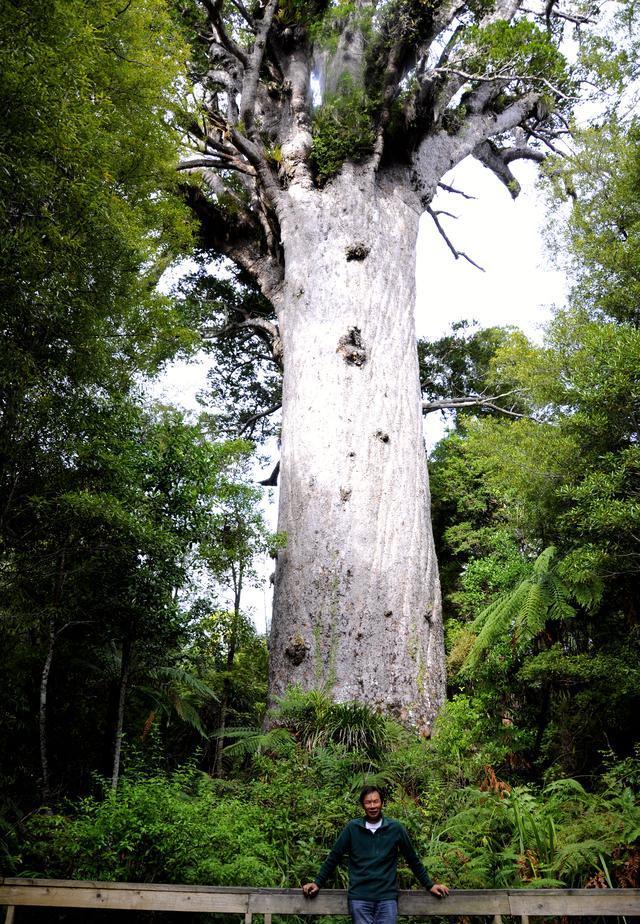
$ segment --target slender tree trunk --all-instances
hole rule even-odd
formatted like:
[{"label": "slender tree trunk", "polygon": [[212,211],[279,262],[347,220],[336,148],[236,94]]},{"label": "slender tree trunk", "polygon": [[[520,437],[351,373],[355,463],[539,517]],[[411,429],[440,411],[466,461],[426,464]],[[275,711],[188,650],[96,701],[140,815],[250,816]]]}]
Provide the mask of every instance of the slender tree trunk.
[{"label": "slender tree trunk", "polygon": [[122,655],[116,723],[111,786],[112,790],[116,789],[119,782],[121,759],[125,704],[129,675],[130,671],[132,650],[132,640],[125,637],[122,644]]},{"label": "slender tree trunk", "polygon": [[232,566],[232,578],[234,590],[234,608],[233,623],[230,635],[226,663],[226,675],[223,681],[219,712],[218,735],[216,742],[213,771],[213,776],[222,777],[222,754],[224,746],[224,735],[231,689],[230,676],[233,666],[238,645],[240,610],[243,578],[241,565],[238,569]]},{"label": "slender tree trunk", "polygon": [[56,632],[55,613],[59,611],[62,603],[65,578],[65,570],[66,556],[64,548],[59,555],[58,564],[53,590],[53,597],[52,601],[53,609],[49,619],[47,652],[41,676],[39,712],[39,737],[42,783],[43,803],[48,804],[51,799],[50,775],[48,757],[47,721],[48,715],[48,685],[57,637],[68,627],[68,623]]},{"label": "slender tree trunk", "polygon": [[365,170],[348,169],[322,192],[291,190],[293,205],[282,225],[288,281],[278,313],[284,352],[283,417],[279,527],[289,538],[277,561],[270,654],[270,693],[279,696],[290,684],[327,689],[336,701],[360,700],[389,713],[428,733],[444,697],[445,673],[439,580],[430,522],[430,503],[422,424],[414,314],[415,286],[415,252],[419,215],[417,203],[403,201],[391,176],[375,182]]},{"label": "slender tree trunk", "polygon": [[49,804],[51,797],[51,792],[48,757],[47,726],[48,696],[48,684],[54,652],[56,638],[55,625],[55,620],[52,614],[49,621],[48,644],[47,652],[41,676],[40,689],[39,716],[39,737],[43,803]]}]

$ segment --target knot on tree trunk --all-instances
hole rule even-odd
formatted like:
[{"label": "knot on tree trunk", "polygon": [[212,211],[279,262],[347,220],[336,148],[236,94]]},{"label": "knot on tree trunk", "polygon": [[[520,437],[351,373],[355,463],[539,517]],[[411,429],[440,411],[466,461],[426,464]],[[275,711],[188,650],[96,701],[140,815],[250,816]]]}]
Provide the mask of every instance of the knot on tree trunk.
[{"label": "knot on tree trunk", "polygon": [[363,242],[359,241],[347,246],[345,252],[347,261],[362,261],[370,254],[370,247]]},{"label": "knot on tree trunk", "polygon": [[360,329],[356,326],[348,328],[346,334],[339,339],[336,352],[340,354],[347,363],[360,367],[366,362],[367,356],[366,350],[363,343]]},{"label": "knot on tree trunk", "polygon": [[302,637],[300,633],[296,633],[290,637],[289,642],[285,649],[285,655],[294,665],[298,665],[302,663],[310,649],[310,644]]}]

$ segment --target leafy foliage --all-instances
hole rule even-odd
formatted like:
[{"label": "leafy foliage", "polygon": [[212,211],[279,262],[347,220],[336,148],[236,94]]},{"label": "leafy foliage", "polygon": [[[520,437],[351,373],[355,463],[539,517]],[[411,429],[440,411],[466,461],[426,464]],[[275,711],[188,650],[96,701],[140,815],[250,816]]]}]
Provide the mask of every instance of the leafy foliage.
[{"label": "leafy foliage", "polygon": [[462,670],[473,672],[501,640],[506,640],[515,652],[522,653],[544,630],[548,620],[566,620],[575,616],[575,608],[569,604],[569,590],[553,571],[551,564],[556,552],[555,548],[549,547],[537,557],[529,575],[511,592],[494,600],[491,604],[480,612],[470,625],[470,630],[477,635],[462,664]]},{"label": "leafy foliage", "polygon": [[557,310],[540,347],[516,331],[508,332],[488,361],[485,381],[508,382],[526,398],[530,419],[508,421],[468,414],[436,449],[431,467],[435,520],[442,544],[441,559],[450,559],[442,574],[448,609],[449,663],[453,688],[495,716],[494,740],[503,721],[515,748],[502,754],[503,767],[543,769],[549,778],[568,773],[597,774],[602,751],[612,746],[623,759],[637,737],[638,637],[634,597],[637,580],[637,462],[639,345],[637,326],[628,311],[638,260],[625,243],[633,225],[634,197],[628,184],[635,175],[638,141],[634,125],[625,136],[615,119],[609,128],[587,134],[564,168],[563,180],[581,193],[563,233],[577,274],[568,307]]},{"label": "leafy foliage", "polygon": [[365,90],[351,81],[347,75],[343,75],[336,93],[326,98],[314,115],[313,126],[313,143],[310,158],[318,182],[321,186],[338,173],[346,160],[357,163],[365,159],[372,151],[375,138],[374,124],[372,117],[373,105]]},{"label": "leafy foliage", "polygon": [[279,432],[277,416],[264,416],[261,412],[270,409],[277,411],[281,402],[281,371],[274,357],[270,337],[243,325],[248,319],[274,320],[272,306],[242,274],[232,272],[227,279],[228,266],[219,264],[210,266],[202,254],[197,254],[197,269],[181,278],[174,288],[174,294],[182,306],[182,311],[202,334],[201,348],[212,360],[207,376],[207,391],[199,396],[216,431],[231,438],[241,435],[260,442]]}]

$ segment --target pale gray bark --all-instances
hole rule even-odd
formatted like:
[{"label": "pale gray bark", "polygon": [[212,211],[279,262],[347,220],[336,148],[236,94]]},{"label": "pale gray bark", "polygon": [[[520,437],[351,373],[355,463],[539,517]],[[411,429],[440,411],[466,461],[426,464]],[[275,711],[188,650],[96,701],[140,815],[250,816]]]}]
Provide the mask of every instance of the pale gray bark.
[{"label": "pale gray bark", "polygon": [[272,695],[283,693],[289,684],[326,689],[336,701],[361,700],[428,731],[444,697],[443,640],[439,582],[429,518],[429,495],[422,425],[414,319],[415,249],[420,209],[398,197],[398,179],[375,177],[364,168],[351,168],[322,192],[301,191],[291,198],[291,207],[282,229],[288,273],[279,316],[284,353],[284,384],[279,529],[288,533],[288,545],[278,556],[270,653]]},{"label": "pale gray bark", "polygon": [[[221,78],[211,90],[208,129],[193,128],[195,162],[212,166],[204,172],[211,194],[192,189],[187,194],[209,247],[228,256],[256,281],[277,312],[277,336],[271,338],[284,369],[280,529],[289,535],[287,547],[278,556],[271,641],[271,697],[293,684],[324,688],[337,700],[359,699],[428,731],[444,697],[444,643],[438,577],[429,516],[429,495],[421,424],[421,403],[414,327],[415,244],[420,213],[428,209],[444,175],[467,156],[476,156],[516,195],[517,185],[508,165],[516,158],[541,159],[540,146],[553,137],[554,121],[549,118],[548,94],[566,100],[564,94],[546,82],[546,74],[518,75],[509,61],[479,73],[470,21],[486,26],[522,14],[522,0],[499,0],[484,13],[461,0],[441,0],[418,11],[410,1],[384,8],[371,0],[358,0],[345,15],[336,45],[314,37],[301,16],[279,19],[271,0],[263,5],[255,21],[247,20],[252,39],[242,51],[226,34],[220,4],[205,1],[213,33],[210,48],[212,74],[222,68],[230,79]],[[320,188],[314,166],[312,61],[323,92],[336,90],[344,73],[352,85],[368,89],[374,140],[368,161],[358,166],[347,162],[328,184]],[[377,12],[365,29],[363,15],[372,2]],[[219,208],[227,188],[234,208]],[[235,170],[236,187],[229,186],[228,171]]]},{"label": "pale gray bark", "polygon": [[121,666],[118,697],[114,746],[111,786],[113,791],[117,788],[120,775],[122,747],[124,728],[124,720],[125,704],[131,664],[132,648],[132,641],[128,638],[124,638],[122,645]]},{"label": "pale gray bark", "polygon": [[53,659],[56,637],[54,616],[51,616],[49,622],[47,653],[41,676],[39,704],[39,737],[42,784],[42,795],[44,803],[48,804],[51,798],[51,792],[48,755],[47,726],[48,702],[48,684]]}]

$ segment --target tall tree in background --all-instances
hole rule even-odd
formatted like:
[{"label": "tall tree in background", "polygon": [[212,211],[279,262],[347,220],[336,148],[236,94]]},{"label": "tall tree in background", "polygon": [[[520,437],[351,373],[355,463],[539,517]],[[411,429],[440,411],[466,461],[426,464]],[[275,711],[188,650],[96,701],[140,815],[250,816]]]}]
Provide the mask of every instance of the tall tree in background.
[{"label": "tall tree in background", "polygon": [[[272,307],[248,317],[229,312],[242,335],[253,329],[284,365],[279,530],[288,534],[288,545],[278,556],[270,653],[272,697],[291,684],[327,688],[338,701],[358,698],[428,730],[442,702],[445,682],[440,591],[429,516],[429,493],[422,435],[419,379],[414,327],[415,249],[420,215],[427,209],[445,237],[440,215],[430,206],[446,172],[470,154],[491,169],[515,197],[519,187],[509,165],[521,157],[538,161],[558,130],[563,131],[576,84],[558,48],[566,27],[580,29],[582,13],[549,3],[536,14],[517,1],[423,3],[412,1],[327,3],[322,0],[266,0],[264,4],[204,1],[195,76],[203,94],[200,114],[188,125],[193,153],[181,166],[201,178],[185,192],[200,223],[203,248],[228,256],[261,291]],[[184,13],[197,18],[198,3]]]},{"label": "tall tree in background", "polygon": [[[506,331],[493,339],[493,355],[484,367],[486,387],[495,388],[506,381],[518,394],[530,417],[510,420],[496,415],[467,415],[434,451],[431,467],[436,534],[448,566],[442,575],[448,621],[452,707],[475,713],[477,740],[503,741],[502,757],[515,766],[544,769],[547,774],[594,774],[606,760],[628,757],[639,735],[640,639],[637,602],[639,505],[640,343],[638,304],[640,210],[636,199],[640,173],[640,135],[636,121],[623,125],[615,118],[575,135],[570,154],[549,166],[554,204],[564,204],[554,225],[554,244],[569,260],[573,283],[566,306],[554,311],[542,345],[530,342],[520,331]],[[444,372],[452,380],[461,362],[453,350],[454,367]],[[569,211],[564,207],[567,188],[575,198]]]}]

